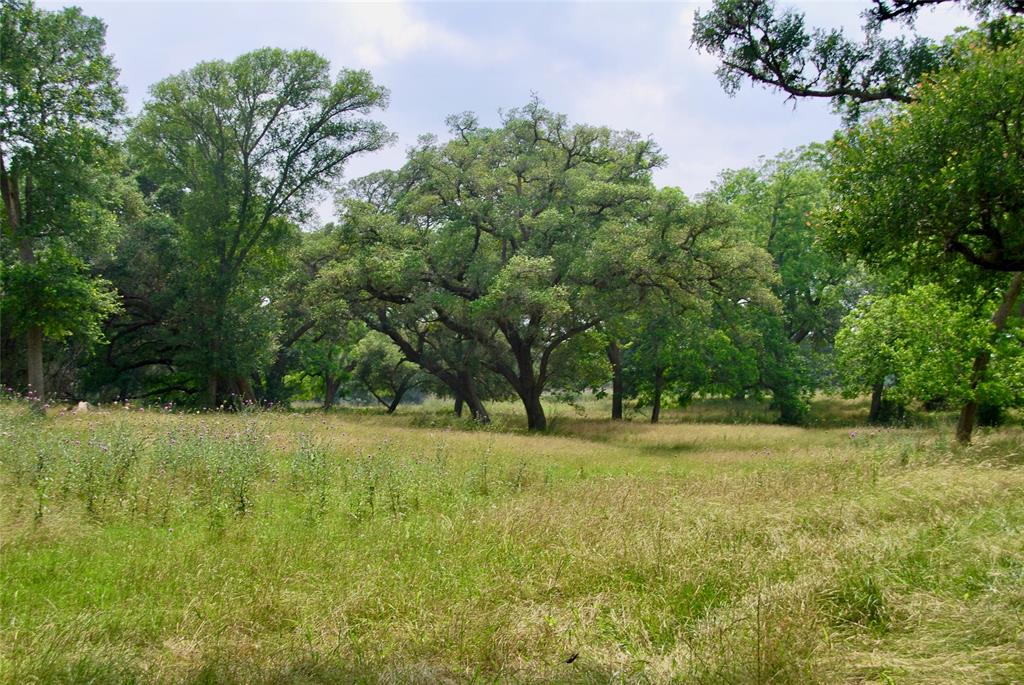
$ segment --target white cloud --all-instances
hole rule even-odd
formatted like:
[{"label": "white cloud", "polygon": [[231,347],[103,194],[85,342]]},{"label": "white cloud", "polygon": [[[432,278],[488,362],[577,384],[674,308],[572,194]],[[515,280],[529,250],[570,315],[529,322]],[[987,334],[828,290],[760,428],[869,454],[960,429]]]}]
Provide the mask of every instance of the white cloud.
[{"label": "white cloud", "polygon": [[339,48],[351,57],[349,61],[363,67],[377,68],[404,60],[423,53],[438,54],[466,61],[491,60],[508,56],[513,47],[507,43],[494,49],[486,48],[477,41],[423,15],[419,8],[409,3],[396,0],[390,1],[331,4],[323,7],[325,21],[330,22],[330,28],[340,43]]}]

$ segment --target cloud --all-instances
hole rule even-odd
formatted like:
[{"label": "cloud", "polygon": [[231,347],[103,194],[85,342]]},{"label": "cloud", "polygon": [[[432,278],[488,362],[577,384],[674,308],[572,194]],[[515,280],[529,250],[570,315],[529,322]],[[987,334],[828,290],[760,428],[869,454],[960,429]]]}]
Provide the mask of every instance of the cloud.
[{"label": "cloud", "polygon": [[341,43],[341,49],[351,57],[350,61],[367,68],[376,68],[402,61],[422,53],[438,54],[462,60],[477,60],[488,54],[476,41],[438,22],[424,16],[417,7],[402,1],[381,1],[328,5],[324,8],[325,20],[331,23],[330,27]]}]

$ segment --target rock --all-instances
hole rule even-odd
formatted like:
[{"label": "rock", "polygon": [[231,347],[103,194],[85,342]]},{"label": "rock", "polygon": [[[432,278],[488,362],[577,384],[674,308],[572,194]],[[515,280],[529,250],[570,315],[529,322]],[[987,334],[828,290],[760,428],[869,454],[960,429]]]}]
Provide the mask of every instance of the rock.
[{"label": "rock", "polygon": [[85,413],[90,410],[90,406],[88,402],[84,401],[80,401],[77,405],[73,412],[77,414],[80,413]]}]

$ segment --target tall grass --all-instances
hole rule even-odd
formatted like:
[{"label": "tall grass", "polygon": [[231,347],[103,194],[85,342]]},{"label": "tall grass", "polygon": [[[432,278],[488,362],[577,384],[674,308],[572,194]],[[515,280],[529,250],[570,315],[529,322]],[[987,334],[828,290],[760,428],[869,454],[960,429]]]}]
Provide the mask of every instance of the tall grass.
[{"label": "tall grass", "polygon": [[7,682],[292,682],[1009,683],[1024,680],[1024,502],[1023,437],[1017,428],[987,433],[968,451],[949,444],[943,427],[890,430],[683,423],[653,427],[639,422],[616,424],[566,412],[552,435],[522,435],[513,416],[497,417],[511,432],[473,427],[425,410],[391,418],[372,413],[188,415],[118,410],[41,417],[11,402],[0,406],[0,555],[0,678]]}]

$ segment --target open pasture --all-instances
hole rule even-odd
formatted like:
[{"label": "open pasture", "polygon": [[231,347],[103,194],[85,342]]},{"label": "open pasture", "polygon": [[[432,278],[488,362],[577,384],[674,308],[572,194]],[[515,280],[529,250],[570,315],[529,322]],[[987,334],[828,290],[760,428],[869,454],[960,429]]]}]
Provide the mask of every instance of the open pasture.
[{"label": "open pasture", "polygon": [[482,429],[429,408],[393,416],[353,411],[331,413],[173,414],[121,409],[36,417],[16,403],[2,406],[2,568],[0,673],[6,682],[354,682],[1005,683],[1024,681],[1024,436],[1017,427],[984,434],[968,450],[952,446],[942,429],[803,428],[725,423],[610,424],[587,411],[555,408],[551,434],[525,435],[513,416],[498,416],[498,428]]}]

